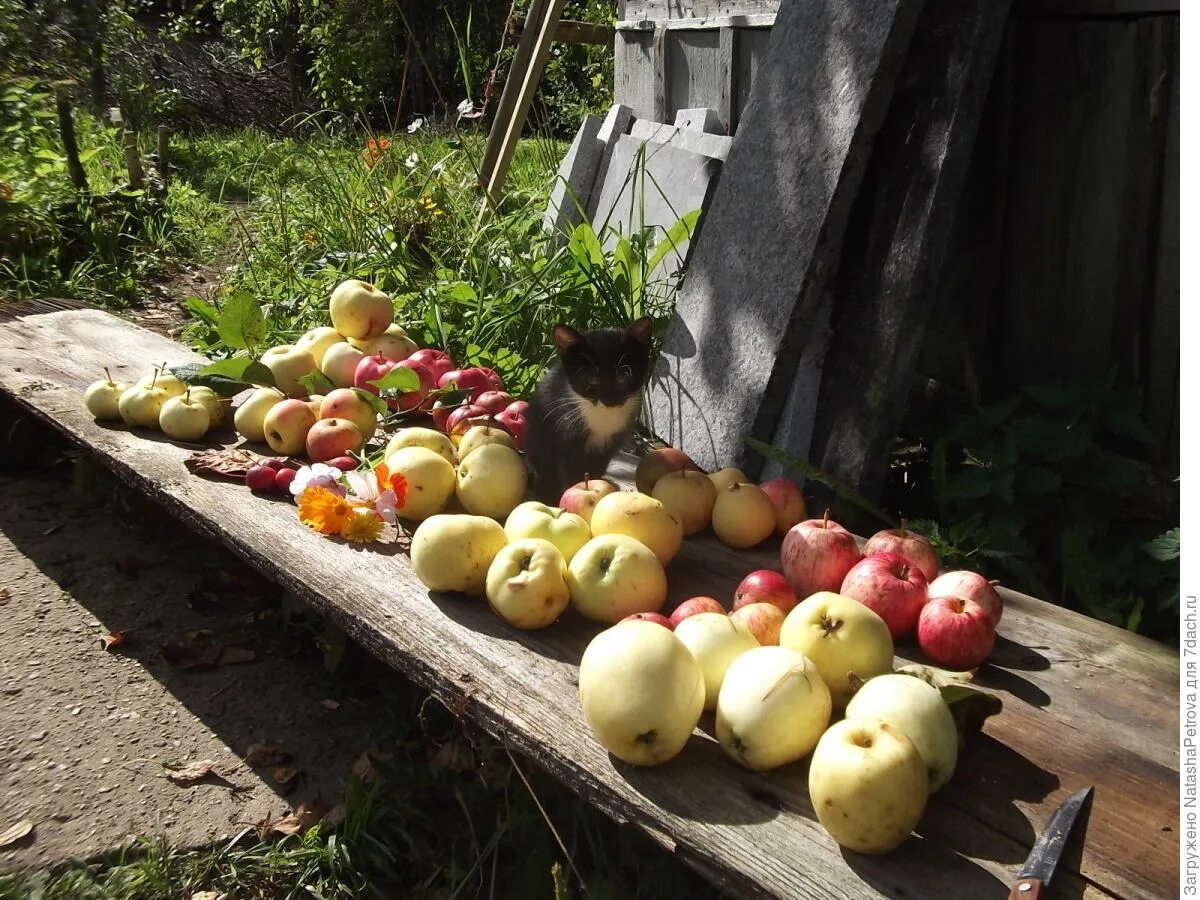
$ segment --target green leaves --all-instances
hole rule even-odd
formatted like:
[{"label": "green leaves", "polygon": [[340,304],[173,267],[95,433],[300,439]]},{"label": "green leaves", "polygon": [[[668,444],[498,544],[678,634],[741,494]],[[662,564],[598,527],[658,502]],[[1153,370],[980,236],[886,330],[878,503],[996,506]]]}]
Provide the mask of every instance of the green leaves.
[{"label": "green leaves", "polygon": [[1142,544],[1142,550],[1153,559],[1162,562],[1170,562],[1180,559],[1180,539],[1179,528],[1176,527]]},{"label": "green leaves", "polygon": [[385,401],[380,397],[372,393],[361,388],[352,389],[364,400],[370,404],[378,416],[382,416],[388,414],[388,407]]},{"label": "green leaves", "polygon": [[296,379],[305,389],[311,395],[323,395],[336,388],[336,385],[319,369],[315,368],[307,374]]},{"label": "green leaves", "polygon": [[233,293],[227,298],[222,306],[217,323],[218,334],[223,342],[228,346],[239,349],[251,349],[262,343],[267,333],[267,328],[260,304],[248,291],[242,290]]},{"label": "green leaves", "polygon": [[231,397],[243,391],[256,386],[274,387],[275,383],[271,371],[258,361],[247,358],[231,358],[214,362],[208,365],[190,364],[170,368],[171,373],[187,384],[209,387],[221,397]]},{"label": "green leaves", "polygon": [[380,379],[372,380],[367,383],[378,388],[380,392],[391,391],[398,393],[404,393],[419,390],[420,382],[416,372],[409,368],[401,366],[396,366]]}]

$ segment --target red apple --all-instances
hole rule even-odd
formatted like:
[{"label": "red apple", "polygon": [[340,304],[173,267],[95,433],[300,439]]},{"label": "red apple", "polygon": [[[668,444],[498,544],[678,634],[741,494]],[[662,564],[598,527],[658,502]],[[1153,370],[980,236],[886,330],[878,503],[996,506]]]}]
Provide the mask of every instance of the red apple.
[{"label": "red apple", "polygon": [[921,570],[906,557],[893,553],[880,553],[865,557],[848,572],[838,592],[842,595],[857,600],[883,618],[894,641],[913,634],[922,609],[927,601],[927,581]]},{"label": "red apple", "polygon": [[517,401],[505,391],[487,390],[472,398],[472,403],[484,407],[489,413],[498,414]]},{"label": "red apple", "polygon": [[445,374],[455,369],[455,363],[448,354],[443,351],[432,348],[424,348],[411,354],[408,359],[419,363],[426,367],[433,376],[434,385]]},{"label": "red apple", "polygon": [[656,483],[663,475],[683,469],[700,470],[695,462],[684,452],[672,447],[651,449],[639,460],[635,475],[635,482],[638,491],[647,494],[651,494]]},{"label": "red apple", "polygon": [[419,385],[417,390],[402,393],[395,398],[389,401],[389,407],[395,411],[402,412],[410,412],[420,408],[427,403],[432,403],[431,393],[434,389],[436,379],[428,367],[422,363],[415,361],[411,357],[395,364],[395,368],[408,368],[418,375]]},{"label": "red apple", "polygon": [[602,497],[620,490],[619,485],[604,479],[590,479],[573,485],[565,490],[559,501],[558,506],[565,511],[577,514],[590,524],[592,512],[599,501]]},{"label": "red apple", "polygon": [[957,670],[973,669],[986,661],[994,645],[995,633],[987,612],[981,605],[972,600],[951,596],[943,596],[929,601],[921,611],[917,628],[918,643],[922,651],[937,664]]},{"label": "red apple", "polygon": [[763,601],[745,605],[732,611],[728,616],[732,621],[745,627],[762,646],[778,645],[780,633],[786,614],[777,606]]},{"label": "red apple", "polygon": [[829,520],[827,510],[823,519],[810,519],[795,525],[783,539],[781,550],[781,569],[795,590],[797,598],[802,600],[820,591],[838,591],[847,573],[862,557],[853,535],[842,526]]},{"label": "red apple", "polygon": [[459,407],[450,412],[446,420],[446,433],[452,436],[456,434],[461,436],[471,425],[470,419],[485,418],[489,415],[487,410],[475,404],[468,404]]},{"label": "red apple", "polygon": [[290,486],[297,474],[297,470],[289,468],[282,468],[275,471],[274,488],[277,493],[286,494],[290,493]]},{"label": "red apple", "polygon": [[677,627],[680,622],[689,617],[696,614],[710,612],[725,615],[726,611],[722,604],[712,597],[704,596],[697,596],[684,601],[678,605],[669,617],[672,628]]},{"label": "red apple", "polygon": [[515,414],[520,414],[521,416],[525,416],[529,407],[528,401],[522,400],[515,400],[505,409],[508,411]]},{"label": "red apple", "polygon": [[495,421],[502,426],[512,435],[517,449],[522,450],[527,426],[524,414],[519,412],[514,412],[511,406],[506,408],[495,416]]},{"label": "red apple", "polygon": [[252,465],[246,472],[245,480],[248,487],[255,493],[268,493],[275,490],[275,480],[278,469],[264,465]]},{"label": "red apple", "polygon": [[794,526],[806,518],[806,504],[799,485],[791,479],[781,477],[761,483],[760,487],[770,500],[775,510],[776,526],[776,533],[785,534]]},{"label": "red apple", "polygon": [[358,468],[359,464],[357,460],[350,456],[339,456],[334,458],[327,460],[327,464],[344,471],[352,471]]},{"label": "red apple", "polygon": [[656,623],[673,631],[673,626],[668,618],[658,613],[650,612],[642,612],[631,614],[620,621],[635,620],[641,620]]},{"label": "red apple", "polygon": [[354,423],[346,419],[331,418],[318,420],[308,431],[306,438],[306,451],[309,458],[316,462],[323,462],[361,450],[364,442],[363,434]]},{"label": "red apple", "polygon": [[448,431],[447,421],[454,411],[470,403],[469,399],[458,399],[449,395],[443,395],[435,398],[431,408],[431,416],[436,428],[444,432]]},{"label": "red apple", "polygon": [[785,614],[797,605],[798,599],[795,592],[787,578],[782,573],[772,570],[763,569],[750,572],[739,584],[734,594],[733,611],[737,610],[744,606],[760,602],[768,603],[777,607]]},{"label": "red apple", "polygon": [[379,397],[380,393],[378,388],[368,382],[382,379],[397,363],[381,354],[363,357],[359,362],[354,373],[354,386],[370,392]]},{"label": "red apple", "polygon": [[894,553],[905,557],[918,566],[925,576],[927,582],[936,579],[939,568],[939,564],[936,552],[926,537],[907,529],[907,520],[902,519],[900,528],[879,531],[868,540],[863,550],[865,557],[881,553]]},{"label": "red apple", "polygon": [[471,392],[470,398],[473,403],[481,393],[499,391],[499,380],[491,369],[475,368],[457,369],[446,372],[438,377],[437,384],[438,388],[448,389],[467,390]]},{"label": "red apple", "polygon": [[1003,611],[1003,601],[994,586],[999,583],[987,580],[983,575],[970,571],[962,570],[948,572],[936,578],[929,584],[928,593],[931,599],[947,596],[955,596],[975,601],[987,611],[992,624],[995,628],[1001,619]]}]

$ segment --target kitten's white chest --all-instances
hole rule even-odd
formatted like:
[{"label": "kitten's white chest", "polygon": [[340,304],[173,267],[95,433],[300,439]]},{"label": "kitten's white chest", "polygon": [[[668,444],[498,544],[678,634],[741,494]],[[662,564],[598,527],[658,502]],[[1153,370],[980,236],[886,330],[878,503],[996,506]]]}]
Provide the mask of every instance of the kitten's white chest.
[{"label": "kitten's white chest", "polygon": [[612,440],[628,428],[637,414],[640,398],[636,394],[618,407],[611,407],[601,403],[595,403],[575,393],[575,400],[581,418],[588,428],[589,436],[587,445],[589,449],[604,450]]}]

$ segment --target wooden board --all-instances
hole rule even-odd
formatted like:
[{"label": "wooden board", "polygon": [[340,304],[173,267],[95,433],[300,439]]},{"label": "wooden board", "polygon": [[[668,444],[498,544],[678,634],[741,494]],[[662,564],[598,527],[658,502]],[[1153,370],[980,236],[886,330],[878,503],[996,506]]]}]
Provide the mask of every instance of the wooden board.
[{"label": "wooden board", "polygon": [[935,289],[952,231],[986,96],[1008,17],[1008,0],[927,0],[883,127],[875,145],[849,232],[858,238],[848,241],[841,260],[843,277],[833,296],[832,338],[812,387],[794,382],[793,393],[820,392],[812,428],[812,448],[807,458],[868,498],[878,498],[888,472],[892,440],[899,433],[919,348],[934,304]]},{"label": "wooden board", "polygon": [[[1055,897],[1173,897],[1178,876],[1177,656],[1162,645],[1009,591],[997,650],[978,680],[1004,697],[1005,710],[966,751],[950,784],[932,800],[916,835],[890,857],[872,858],[840,851],[816,823],[806,795],[804,763],[761,775],[742,771],[712,742],[710,718],[679,757],[660,768],[640,769],[615,762],[596,745],[582,720],[576,693],[577,659],[597,627],[570,616],[543,632],[517,633],[493,617],[479,600],[426,592],[398,552],[354,550],[300,527],[290,503],[254,497],[243,486],[189,476],[182,463],[191,450],[161,436],[94,422],[81,405],[82,390],[106,364],[119,378],[134,379],[153,363],[193,361],[195,355],[166,339],[99,311],[32,302],[0,314],[0,391],[92,452],[124,481],[147,494],[188,525],[223,544],[314,606],[374,653],[540,765],[618,821],[633,822],[733,895],[821,898],[868,897],[1002,898],[1038,832],[1061,799],[1086,783],[1097,787],[1082,855],[1065,859],[1054,881]],[[777,562],[778,544],[739,554],[706,538],[690,538],[669,570],[672,603],[698,592],[726,596],[747,571]],[[628,480],[632,460],[622,459],[617,473]]]}]

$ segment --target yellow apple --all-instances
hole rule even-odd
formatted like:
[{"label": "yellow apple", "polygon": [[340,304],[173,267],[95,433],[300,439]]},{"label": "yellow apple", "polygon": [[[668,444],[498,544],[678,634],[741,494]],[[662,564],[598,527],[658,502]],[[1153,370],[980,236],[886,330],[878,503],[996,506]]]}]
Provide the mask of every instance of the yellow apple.
[{"label": "yellow apple", "polygon": [[634,765],[657,765],[672,759],[682,750],[699,721],[704,704],[704,683],[700,668],[689,651],[670,630],[651,622],[633,620],[614,625],[594,637],[584,652],[579,669],[580,700],[585,717],[599,743],[615,757]]},{"label": "yellow apple", "polygon": [[120,420],[121,416],[118,408],[118,404],[121,394],[130,387],[126,383],[113,381],[107,369],[105,369],[105,378],[92,383],[85,391],[84,398],[85,408],[98,420]]},{"label": "yellow apple", "polygon": [[396,432],[387,444],[385,455],[389,456],[396,451],[405,447],[416,446],[425,448],[437,453],[453,465],[456,461],[455,449],[451,441],[445,434],[432,429],[420,427],[405,427]]},{"label": "yellow apple", "polygon": [[210,418],[209,426],[210,430],[221,424],[228,402],[223,400],[210,388],[206,386],[190,386],[188,390],[192,399],[201,402],[209,412]]},{"label": "yellow apple", "polygon": [[404,476],[407,486],[406,495],[396,509],[397,515],[403,519],[422,520],[441,512],[454,493],[455,483],[455,469],[442,455],[424,447],[412,446],[402,448],[387,456],[385,464],[389,475],[399,474]]},{"label": "yellow apple", "polygon": [[[411,543],[410,556],[413,571],[428,589],[436,591],[457,591],[476,596],[484,595],[489,567],[507,541],[502,527],[492,519],[482,516],[437,514],[424,519],[414,532]],[[405,448],[400,454],[425,453],[444,465],[444,460],[423,448]]]},{"label": "yellow apple", "polygon": [[386,358],[396,361],[401,361],[408,358],[418,349],[416,343],[410,339],[399,325],[391,324],[382,334],[375,337],[363,340],[352,338],[348,340],[350,344],[369,356],[382,355]]},{"label": "yellow apple", "polygon": [[825,590],[812,595],[801,602],[788,613],[780,632],[780,645],[796,650],[812,660],[828,686],[836,708],[843,709],[853,693],[850,675],[866,680],[892,671],[894,647],[891,635],[884,620],[869,608],[855,600]]},{"label": "yellow apple", "polygon": [[682,525],[678,516],[668,510],[660,501],[639,492],[627,491],[618,491],[602,497],[596,504],[591,516],[590,525],[593,535],[622,534],[632,537],[652,550],[663,566],[668,565],[679,549],[683,535]]},{"label": "yellow apple", "polygon": [[234,410],[234,425],[236,432],[248,441],[265,442],[264,421],[266,415],[272,407],[285,399],[281,392],[273,388],[259,386]]},{"label": "yellow apple", "polygon": [[870,679],[855,694],[846,708],[846,719],[871,718],[882,720],[900,731],[913,742],[927,768],[931,792],[936,792],[948,781],[955,769],[958,751],[958,735],[954,719],[939,690],[918,677],[901,674],[885,674]]},{"label": "yellow apple", "polygon": [[201,399],[193,397],[189,389],[182,396],[169,398],[163,403],[159,417],[159,425],[164,434],[171,439],[184,442],[194,442],[200,440],[209,430],[211,418],[209,410]]},{"label": "yellow apple", "polygon": [[318,367],[312,354],[307,350],[291,345],[281,345],[269,349],[262,354],[261,361],[272,373],[276,387],[288,397],[299,399],[308,396],[308,389],[301,385],[298,379],[308,374]]},{"label": "yellow apple", "polygon": [[535,501],[527,501],[516,506],[508,516],[504,524],[506,534],[514,541],[523,538],[538,538],[549,542],[558,548],[567,564],[592,536],[588,525],[581,516]]},{"label": "yellow apple", "polygon": [[540,629],[552,624],[566,608],[569,602],[569,589],[566,582],[566,563],[557,547],[547,541],[535,538],[524,538],[513,541],[502,548],[493,560],[487,572],[486,593],[489,607],[509,624],[522,629]]},{"label": "yellow apple", "polygon": [[168,397],[182,396],[188,387],[186,383],[166,370],[165,366],[161,368],[156,368],[139,379],[134,386],[153,386],[164,391]]},{"label": "yellow apple", "polygon": [[158,429],[159,425],[159,415],[163,405],[170,396],[162,387],[152,387],[139,384],[124,391],[118,399],[118,413],[129,426]]},{"label": "yellow apple", "polygon": [[736,658],[759,645],[757,641],[749,631],[724,614],[709,612],[686,617],[675,626],[674,633],[693,654],[701,668],[705,683],[705,710],[710,711],[716,709],[718,696],[727,670]]},{"label": "yellow apple", "polygon": [[515,445],[511,434],[502,428],[485,425],[476,425],[469,428],[463,435],[458,445],[458,456],[461,461],[474,450],[486,444],[500,444],[515,449]]},{"label": "yellow apple", "polygon": [[751,650],[735,659],[726,672],[717,705],[716,736],[727,753],[746,768],[757,771],[771,769],[800,759],[812,750],[829,724],[832,708],[830,693],[814,664],[801,653],[784,647],[766,646]]},{"label": "yellow apple", "polygon": [[393,320],[392,300],[386,294],[365,281],[352,279],[341,282],[333,291],[330,300],[330,317],[333,327],[348,338],[362,340],[382,335]]},{"label": "yellow apple", "polygon": [[305,333],[295,342],[295,346],[300,349],[307,350],[313,357],[316,367],[321,367],[326,351],[333,345],[346,340],[344,336],[332,327],[324,326],[311,329]]},{"label": "yellow apple", "polygon": [[710,523],[717,492],[711,479],[701,471],[686,469],[681,469],[667,474],[657,480],[652,491],[652,496],[661,502],[665,508],[680,519],[685,536],[697,533],[707,528]]},{"label": "yellow apple", "polygon": [[273,405],[266,413],[263,419],[263,432],[266,443],[277,453],[289,456],[297,455],[305,452],[308,433],[317,420],[316,415],[308,402],[297,399],[285,399]]},{"label": "yellow apple", "polygon": [[667,581],[664,569],[655,554],[635,539],[623,534],[607,534],[594,537],[577,552],[568,566],[568,581],[573,605],[584,617],[600,622],[615,623],[634,613],[659,611],[665,602],[667,591]]},{"label": "yellow apple", "polygon": [[456,495],[468,512],[504,520],[522,500],[526,492],[527,472],[524,461],[517,451],[501,444],[492,443],[478,448],[466,459],[461,461],[458,468]]},{"label": "yellow apple", "polygon": [[811,803],[821,824],[840,845],[859,853],[882,854],[897,848],[919,823],[930,792],[927,769],[915,745],[897,728],[877,719],[845,719],[829,728],[818,742],[810,764],[808,781]]},{"label": "yellow apple", "polygon": [[361,351],[345,342],[333,343],[325,352],[320,367],[323,374],[338,388],[353,388],[355,372],[360,362],[366,356]]},{"label": "yellow apple", "polygon": [[738,549],[746,549],[757,545],[774,533],[776,520],[774,507],[767,495],[756,484],[735,482],[718,492],[712,512],[713,529],[719,539],[728,546]]},{"label": "yellow apple", "polygon": [[738,468],[726,467],[715,472],[709,475],[718,493],[718,494],[730,485],[737,483],[752,483],[750,478]]}]

